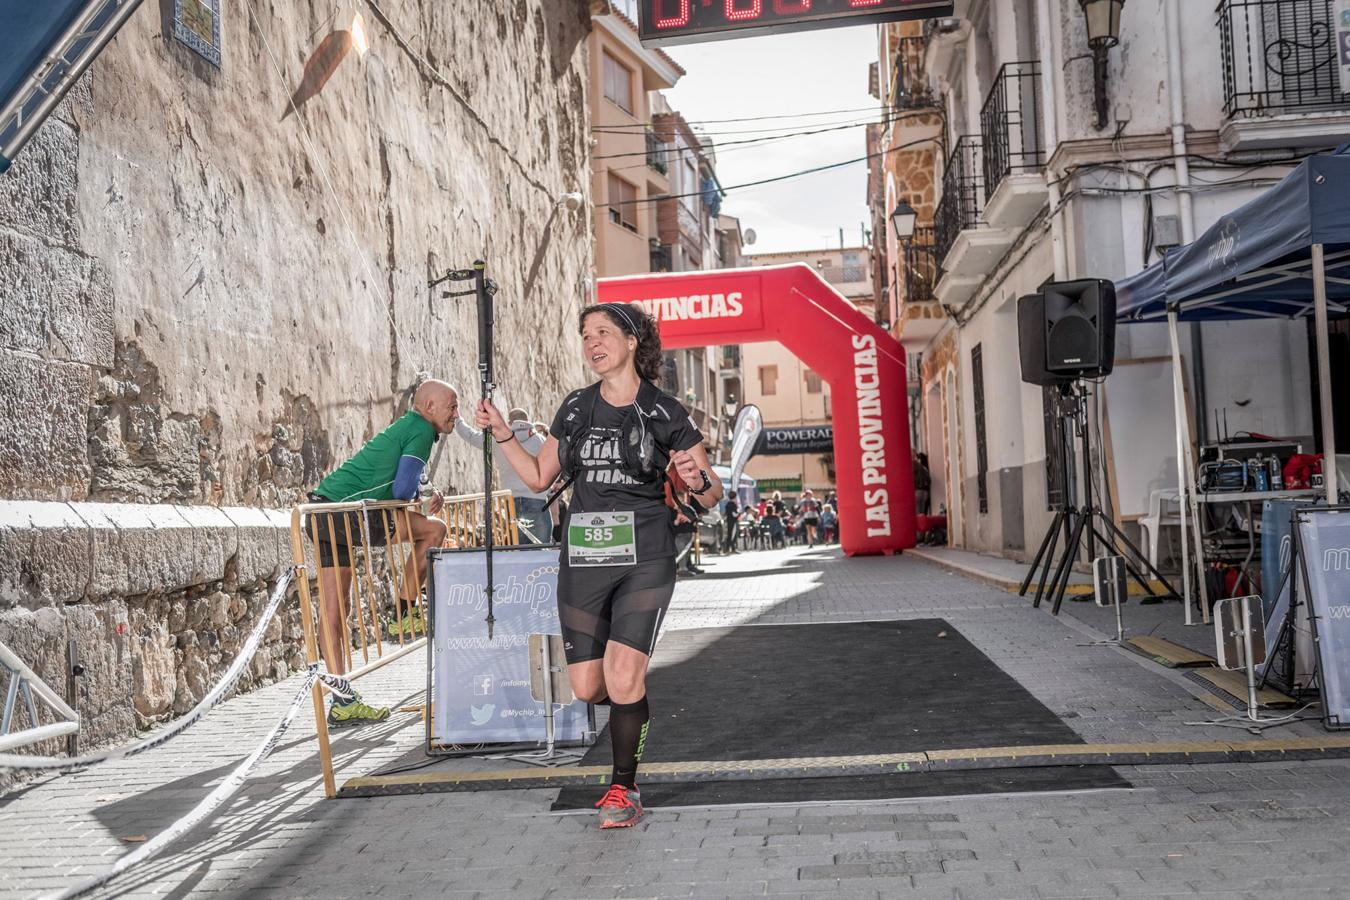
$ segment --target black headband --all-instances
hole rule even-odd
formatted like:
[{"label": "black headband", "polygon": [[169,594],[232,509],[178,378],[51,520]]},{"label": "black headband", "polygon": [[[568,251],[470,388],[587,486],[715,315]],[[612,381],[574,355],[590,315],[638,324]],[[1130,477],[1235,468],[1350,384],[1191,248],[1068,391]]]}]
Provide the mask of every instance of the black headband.
[{"label": "black headband", "polygon": [[629,333],[636,337],[640,337],[638,327],[636,322],[632,316],[632,311],[626,304],[618,303],[604,303],[601,308],[615,313],[621,318],[626,325]]}]

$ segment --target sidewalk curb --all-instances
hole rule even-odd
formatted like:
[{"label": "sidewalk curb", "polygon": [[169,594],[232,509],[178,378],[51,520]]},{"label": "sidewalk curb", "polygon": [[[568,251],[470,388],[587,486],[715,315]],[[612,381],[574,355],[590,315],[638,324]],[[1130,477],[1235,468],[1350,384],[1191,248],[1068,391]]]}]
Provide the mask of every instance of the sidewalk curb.
[{"label": "sidewalk curb", "polygon": [[[924,561],[946,570],[1001,589],[1017,595],[1021,587],[1021,580],[1011,580],[989,572],[977,566],[946,558],[936,553],[930,548],[915,547],[905,551]],[[1065,590],[1065,596],[1090,596],[1094,592],[1091,583],[1070,583]],[[1136,583],[1130,581],[1128,597],[1147,596],[1146,592]],[[1160,582],[1154,581],[1150,583],[1155,591],[1162,593],[1166,590]]]}]

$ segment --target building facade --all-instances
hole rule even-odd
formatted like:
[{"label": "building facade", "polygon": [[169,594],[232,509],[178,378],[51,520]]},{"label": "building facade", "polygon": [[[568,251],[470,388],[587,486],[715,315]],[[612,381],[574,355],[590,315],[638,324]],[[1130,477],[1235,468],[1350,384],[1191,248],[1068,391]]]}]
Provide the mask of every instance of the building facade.
[{"label": "building facade", "polygon": [[[1053,395],[1021,382],[1015,303],[1047,282],[1084,278],[1120,279],[1135,274],[1283,176],[1300,155],[1350,140],[1350,97],[1340,90],[1329,40],[1332,5],[1328,0],[1223,0],[1218,5],[1165,0],[1125,2],[1115,46],[1093,49],[1079,0],[957,0],[955,18],[880,27],[877,84],[887,121],[876,138],[880,158],[870,188],[875,220],[886,230],[884,271],[893,331],[914,357],[915,447],[927,449],[933,478],[933,507],[946,509],[952,544],[1022,559],[1033,553],[1063,489],[1060,416]],[[1259,321],[1182,327],[1187,394],[1198,440],[1214,435],[1214,416],[1226,416],[1228,432],[1252,431],[1312,441],[1308,335],[1303,321]],[[1102,452],[1092,461],[1105,480],[1094,488],[1127,524],[1152,488],[1175,486],[1176,450],[1165,442],[1133,440],[1142,422],[1111,411],[1110,396],[1129,380],[1114,376],[1093,389],[1092,414]],[[1165,326],[1127,325],[1116,331],[1116,372],[1151,363],[1169,353]],[[918,215],[902,235],[891,217],[902,201]],[[1116,489],[1126,467],[1139,474],[1123,497]],[[1158,416],[1171,416],[1170,396],[1162,396]]]}]

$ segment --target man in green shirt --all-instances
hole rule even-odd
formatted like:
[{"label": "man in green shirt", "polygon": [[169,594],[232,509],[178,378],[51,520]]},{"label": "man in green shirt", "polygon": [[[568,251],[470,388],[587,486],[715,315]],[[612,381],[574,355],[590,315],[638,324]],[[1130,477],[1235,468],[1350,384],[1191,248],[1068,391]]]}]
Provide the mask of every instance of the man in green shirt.
[{"label": "man in green shirt", "polygon": [[[445,382],[430,380],[420,385],[414,394],[412,409],[368,441],[357,453],[321,481],[309,498],[316,503],[417,499],[421,477],[439,435],[453,432],[459,415],[457,393]],[[347,659],[342,650],[342,609],[349,595],[353,572],[347,536],[358,546],[364,529],[371,546],[383,546],[395,534],[386,511],[318,513],[303,524],[308,535],[318,532],[317,550],[322,611],[320,649],[329,673],[341,676],[347,671]],[[403,540],[411,538],[413,558],[419,560],[416,576],[411,565],[405,566],[399,592],[410,611],[402,621],[389,627],[395,633],[421,629],[421,609],[414,604],[427,575],[425,560],[428,550],[442,546],[448,529],[442,520],[409,511],[410,535],[400,535]],[[390,710],[365,704],[349,685],[343,685],[349,698],[334,697],[328,718],[331,728],[386,720]],[[430,500],[429,511],[433,517],[440,511],[444,499],[438,490]]]}]

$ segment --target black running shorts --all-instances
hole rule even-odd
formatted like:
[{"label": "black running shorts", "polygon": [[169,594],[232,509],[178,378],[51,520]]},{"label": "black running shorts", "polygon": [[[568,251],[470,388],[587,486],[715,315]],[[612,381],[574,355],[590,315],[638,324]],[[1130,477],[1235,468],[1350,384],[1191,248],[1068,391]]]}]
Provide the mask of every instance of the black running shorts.
[{"label": "black running shorts", "polygon": [[660,625],[672,598],[675,580],[675,561],[673,556],[665,556],[628,566],[600,567],[569,567],[564,552],[559,574],[558,605],[567,661],[572,664],[603,658],[607,643],[612,640],[648,655],[652,653]]},{"label": "black running shorts", "polygon": [[[317,548],[320,568],[336,567],[347,568],[352,565],[348,550],[348,537],[350,533],[351,548],[359,548],[363,545],[362,522],[363,514],[367,523],[369,540],[372,547],[380,547],[386,544],[389,534],[394,531],[388,510],[374,510],[362,511],[350,510],[343,513],[317,513],[304,516],[302,525],[305,535],[313,541],[315,523],[318,531]],[[311,502],[320,503],[334,502],[317,494],[312,493],[308,496]],[[331,542],[330,537],[336,537],[336,547]]]}]

